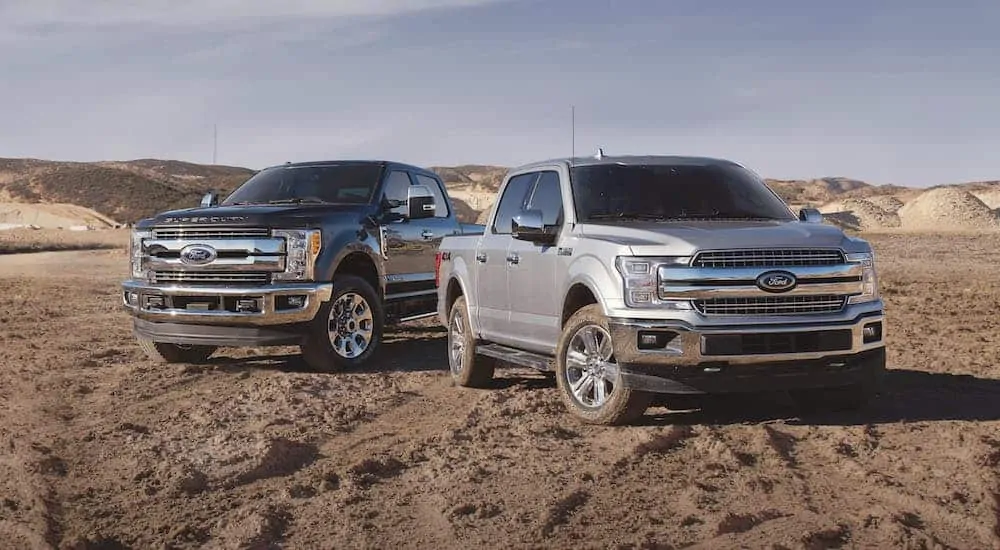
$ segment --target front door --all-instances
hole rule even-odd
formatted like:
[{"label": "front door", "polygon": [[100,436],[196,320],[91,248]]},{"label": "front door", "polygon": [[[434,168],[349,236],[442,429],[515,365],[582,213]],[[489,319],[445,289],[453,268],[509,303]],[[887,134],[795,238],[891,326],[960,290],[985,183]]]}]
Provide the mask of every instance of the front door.
[{"label": "front door", "polygon": [[[541,245],[528,241],[511,239],[508,255],[512,261],[509,266],[508,281],[510,300],[510,325],[512,336],[522,348],[543,353],[553,353],[560,334],[561,301],[562,297],[557,290],[558,245]],[[524,208],[542,211],[543,224],[561,229],[563,223],[563,202],[558,171],[551,170],[541,171],[536,183],[529,193]]]},{"label": "front door", "polygon": [[478,277],[476,293],[478,305],[476,314],[482,338],[502,344],[516,344],[510,325],[511,302],[508,284],[508,270],[507,253],[511,243],[511,223],[513,216],[523,208],[524,202],[537,177],[537,172],[513,176],[503,188],[496,209],[494,222],[485,229],[480,246],[475,253],[475,267]]},{"label": "front door", "polygon": [[[426,223],[427,219],[410,220],[404,219],[384,224],[383,229],[386,256],[385,267],[387,300],[412,297],[423,293],[434,292],[434,257],[436,250],[433,239],[427,236],[430,231]],[[392,209],[392,213],[405,214],[407,210],[405,203],[408,189],[413,183],[411,176],[407,171],[396,169],[388,173],[382,198],[391,200],[400,201],[402,205]]]}]

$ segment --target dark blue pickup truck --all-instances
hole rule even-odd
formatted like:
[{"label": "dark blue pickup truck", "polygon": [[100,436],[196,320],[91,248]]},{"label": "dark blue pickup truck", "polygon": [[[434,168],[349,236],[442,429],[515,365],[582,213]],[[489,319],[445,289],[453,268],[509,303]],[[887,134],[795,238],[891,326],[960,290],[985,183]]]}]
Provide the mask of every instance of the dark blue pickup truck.
[{"label": "dark blue pickup truck", "polygon": [[482,233],[483,226],[460,223],[440,176],[428,170],[399,162],[366,160],[288,163],[261,170],[219,203],[213,193],[205,196],[200,207],[166,212],[136,223],[131,237],[129,278],[122,283],[122,302],[134,319],[134,331],[142,349],[155,361],[195,363],[206,361],[220,346],[299,345],[308,366],[324,372],[360,366],[370,361],[379,346],[384,326],[434,316],[437,305],[435,273],[436,250],[444,236]]}]

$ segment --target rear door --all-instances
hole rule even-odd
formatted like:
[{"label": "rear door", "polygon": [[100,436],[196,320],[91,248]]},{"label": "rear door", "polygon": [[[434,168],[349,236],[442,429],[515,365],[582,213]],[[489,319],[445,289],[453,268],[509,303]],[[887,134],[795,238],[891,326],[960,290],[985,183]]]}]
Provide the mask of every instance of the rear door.
[{"label": "rear door", "polygon": [[477,313],[480,328],[483,338],[500,343],[511,344],[514,340],[509,321],[511,304],[508,286],[508,272],[507,251],[511,241],[511,223],[513,216],[523,208],[525,200],[537,177],[537,173],[532,172],[511,177],[501,191],[493,222],[485,228],[479,247],[476,251],[475,268],[480,276],[477,292],[478,304]]}]

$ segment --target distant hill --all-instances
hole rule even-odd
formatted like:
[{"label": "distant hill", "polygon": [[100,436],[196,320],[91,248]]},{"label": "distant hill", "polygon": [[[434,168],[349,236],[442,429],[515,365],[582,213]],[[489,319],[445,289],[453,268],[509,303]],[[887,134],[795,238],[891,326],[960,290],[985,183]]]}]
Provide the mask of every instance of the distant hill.
[{"label": "distant hill", "polygon": [[[37,159],[0,159],[0,203],[56,203],[82,206],[122,223],[129,223],[168,209],[195,206],[207,190],[227,194],[255,173],[252,169],[233,166],[204,165],[174,160],[150,159],[95,162],[66,162]],[[794,207],[829,205],[832,209],[849,200],[868,200],[885,205],[886,201],[904,203],[928,190],[894,185],[876,185],[845,177],[823,177],[806,180],[766,179],[767,184]],[[507,167],[485,165],[430,166],[445,181],[459,217],[466,222],[474,222],[481,213],[491,208],[497,191],[507,171]],[[950,187],[973,194],[993,209],[1000,208],[1000,180],[934,186],[930,188]]]}]

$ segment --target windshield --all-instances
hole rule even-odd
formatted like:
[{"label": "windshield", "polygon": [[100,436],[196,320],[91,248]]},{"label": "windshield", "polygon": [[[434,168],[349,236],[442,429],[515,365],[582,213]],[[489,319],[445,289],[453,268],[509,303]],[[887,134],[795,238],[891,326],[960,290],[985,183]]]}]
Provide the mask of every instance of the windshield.
[{"label": "windshield", "polygon": [[572,167],[570,172],[577,219],[581,222],[612,219],[742,219],[794,219],[792,213],[782,201],[772,193],[760,179],[751,172],[736,165],[633,165],[608,164]]},{"label": "windshield", "polygon": [[370,201],[381,175],[382,168],[379,164],[366,163],[364,164],[347,164],[273,167],[263,170],[249,179],[220,204],[226,205],[247,204],[314,203],[333,203],[364,204]]}]

